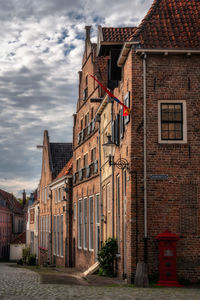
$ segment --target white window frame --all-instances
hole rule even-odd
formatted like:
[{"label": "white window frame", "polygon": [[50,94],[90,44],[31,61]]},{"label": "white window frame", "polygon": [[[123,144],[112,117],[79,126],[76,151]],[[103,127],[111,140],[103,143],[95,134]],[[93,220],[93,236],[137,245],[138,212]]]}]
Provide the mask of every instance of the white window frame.
[{"label": "white window frame", "polygon": [[53,251],[54,255],[56,255],[57,245],[57,241],[56,243],[57,239],[57,235],[56,237],[57,233],[56,226],[57,221],[57,217],[58,216],[54,215],[54,218],[53,223],[54,221],[53,226],[53,232],[54,236],[53,240],[54,244]]},{"label": "white window frame", "polygon": [[[187,118],[186,101],[184,100],[159,100],[158,103],[158,143],[163,144],[186,144],[187,142]],[[178,103],[182,104],[183,110],[183,140],[162,140],[161,137],[161,104],[172,104],[170,103],[180,104]]]},{"label": "white window frame", "polygon": [[[61,213],[60,218],[60,256],[63,257],[64,255],[64,250],[63,235],[64,221],[63,213],[62,215]],[[61,221],[62,219],[62,223]]]},{"label": "white window frame", "polygon": [[60,247],[59,242],[60,244],[60,230],[59,232],[60,228],[59,229],[60,225],[59,227],[60,223],[60,219],[59,215],[57,215],[56,220],[56,227],[57,231],[56,229],[57,234],[56,249],[56,255],[59,256],[60,249],[59,245]]},{"label": "white window frame", "polygon": [[[88,220],[87,220],[88,204],[88,199],[89,198],[85,197],[83,199],[83,249],[86,250],[87,250],[87,226]],[[85,209],[85,202],[86,204],[86,212]]]},{"label": "white window frame", "polygon": [[[78,221],[77,219],[78,227],[77,233],[78,235],[78,249],[82,249],[83,242],[82,237],[82,223],[83,223],[82,221],[83,217],[82,198],[80,199],[78,199]],[[81,217],[80,214],[80,204],[81,206]]]},{"label": "white window frame", "polygon": [[[89,251],[94,251],[94,200],[94,195],[90,195],[92,196],[89,196]],[[91,198],[92,200],[92,207],[93,205],[92,210],[93,214],[92,215],[92,220],[91,217]],[[91,245],[91,234],[92,234],[92,243],[93,245]],[[93,224],[92,227],[93,231],[92,229],[92,233],[91,232],[91,225],[92,224]],[[91,223],[91,219],[93,222]]]},{"label": "white window frame", "polygon": [[76,207],[76,202],[74,202],[73,207],[73,219],[75,222],[77,214]]}]

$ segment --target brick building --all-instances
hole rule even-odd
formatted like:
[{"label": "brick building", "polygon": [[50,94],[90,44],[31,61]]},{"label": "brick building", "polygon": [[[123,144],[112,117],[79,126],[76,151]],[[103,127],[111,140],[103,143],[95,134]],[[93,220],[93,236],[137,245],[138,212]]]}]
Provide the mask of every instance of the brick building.
[{"label": "brick building", "polygon": [[72,244],[72,157],[49,186],[51,191],[52,207],[52,220],[51,218],[52,226],[52,262],[57,265],[71,267],[73,263],[72,260],[72,255],[73,251]]},{"label": "brick building", "polygon": [[[143,261],[147,263],[150,277],[158,273],[158,247],[156,236],[167,229],[181,237],[177,244],[177,272],[178,278],[184,278],[193,281],[198,281],[200,277],[200,270],[198,249],[200,248],[199,237],[200,230],[199,205],[199,147],[198,143],[200,130],[198,118],[199,113],[200,77],[200,23],[199,19],[200,3],[194,0],[155,0],[151,8],[141,23],[125,42],[113,61],[112,67],[117,70],[116,82],[108,84],[118,98],[131,108],[130,117],[123,117],[120,105],[114,102],[113,107],[113,117],[111,129],[113,142],[117,145],[114,157],[114,163],[121,157],[126,159],[128,163],[128,168],[120,169],[114,166],[114,234],[118,240],[119,251],[118,266],[118,275],[126,277],[133,282],[137,263]],[[120,39],[120,32],[124,33],[125,29],[99,27],[98,38],[98,56],[108,56],[112,62],[112,53],[111,48],[119,48],[119,43],[111,43],[116,36]],[[167,271],[168,280],[172,275]],[[98,113],[102,115],[101,109]]]},{"label": "brick building", "polygon": [[8,258],[9,256],[10,243],[12,239],[16,237],[21,233],[23,232],[24,222],[24,218],[23,209],[22,207],[15,197],[11,194],[5,191],[0,189],[0,258]]},{"label": "brick building", "polygon": [[[41,177],[39,186],[38,190],[38,199],[40,203],[39,229],[39,249],[42,251],[39,251],[39,263],[47,262],[47,260],[51,263],[52,255],[52,208],[52,203],[51,194],[49,186],[72,156],[72,143],[50,143],[49,140],[48,131],[45,129],[44,134],[43,145],[37,147],[43,149],[42,162]],[[46,252],[42,249],[47,249],[48,259],[46,256]]]},{"label": "brick building", "polygon": [[107,59],[103,57],[96,57],[96,44],[91,43],[90,38],[90,26],[86,26],[86,31],[85,48],[82,63],[82,68],[79,74],[79,98],[77,104],[77,110],[74,116],[73,141],[73,213],[73,239],[74,255],[73,259],[77,268],[86,269],[96,262],[96,257],[100,244],[100,203],[99,194],[100,190],[99,181],[99,150],[98,125],[95,121],[94,117],[99,104],[100,99],[103,95],[101,89],[87,73],[93,74],[106,85]]}]

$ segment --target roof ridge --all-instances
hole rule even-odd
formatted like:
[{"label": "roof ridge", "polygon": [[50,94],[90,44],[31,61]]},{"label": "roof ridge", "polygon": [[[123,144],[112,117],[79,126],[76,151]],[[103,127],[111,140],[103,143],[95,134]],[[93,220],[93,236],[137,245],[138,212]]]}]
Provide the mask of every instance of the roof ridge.
[{"label": "roof ridge", "polygon": [[144,18],[142,20],[138,27],[137,27],[136,31],[135,31],[130,39],[131,41],[133,38],[137,38],[139,34],[143,31],[145,26],[148,22],[150,18],[151,17],[162,0],[154,0],[152,4]]}]

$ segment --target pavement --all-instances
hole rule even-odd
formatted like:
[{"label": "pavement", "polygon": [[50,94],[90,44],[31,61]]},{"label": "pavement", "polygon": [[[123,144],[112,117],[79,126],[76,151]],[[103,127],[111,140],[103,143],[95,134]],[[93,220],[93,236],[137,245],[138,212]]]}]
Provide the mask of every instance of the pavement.
[{"label": "pavement", "polygon": [[102,299],[107,300],[124,300],[128,299],[135,300],[200,300],[200,288],[141,288],[131,287],[128,285],[122,285],[121,282],[116,279],[101,277],[95,275],[91,275],[85,280],[77,270],[72,270],[68,272],[59,269],[51,270],[40,270],[39,273],[27,269],[14,267],[7,263],[0,263],[0,300],[63,300],[69,300],[73,299],[86,300],[91,299],[98,300]]}]

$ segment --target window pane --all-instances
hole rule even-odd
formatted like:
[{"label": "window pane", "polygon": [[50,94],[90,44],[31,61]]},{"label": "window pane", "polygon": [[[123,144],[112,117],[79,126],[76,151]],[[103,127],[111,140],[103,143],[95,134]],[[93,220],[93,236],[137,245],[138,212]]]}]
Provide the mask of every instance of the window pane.
[{"label": "window pane", "polygon": [[169,128],[169,124],[167,123],[163,123],[162,126],[162,131],[168,131]]},{"label": "window pane", "polygon": [[173,131],[169,131],[169,137],[170,141],[171,139],[175,139],[175,132]]},{"label": "window pane", "polygon": [[175,128],[174,127],[175,124],[173,123],[169,123],[169,131],[174,131]]},{"label": "window pane", "polygon": [[179,140],[183,138],[183,131],[182,133],[183,127],[183,120],[182,103],[178,104],[172,103],[168,104],[161,104],[161,138],[164,140]]},{"label": "window pane", "polygon": [[89,200],[89,217],[90,221],[89,232],[89,248],[92,249],[93,249],[93,197],[90,197]]}]

